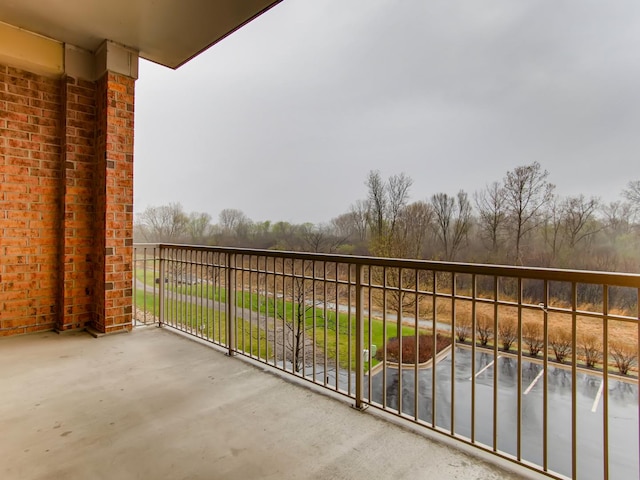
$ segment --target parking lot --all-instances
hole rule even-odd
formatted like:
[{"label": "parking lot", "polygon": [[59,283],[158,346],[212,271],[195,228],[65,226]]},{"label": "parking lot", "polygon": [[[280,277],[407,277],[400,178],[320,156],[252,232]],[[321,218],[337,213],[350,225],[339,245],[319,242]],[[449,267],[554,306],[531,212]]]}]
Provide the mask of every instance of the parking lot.
[{"label": "parking lot", "polygon": [[[497,410],[497,449],[516,456],[517,442],[517,359],[509,356],[499,356],[496,364],[492,353],[476,352],[475,435],[478,442],[491,446],[493,442],[493,387],[496,370],[498,379]],[[609,478],[638,479],[638,384],[609,377]],[[594,479],[603,478],[603,387],[601,375],[579,371],[577,375],[576,411],[577,419],[577,478]],[[548,375],[547,443],[548,469],[571,477],[572,444],[571,439],[572,398],[571,370],[550,364]],[[523,360],[522,381],[521,453],[523,459],[539,465],[543,463],[543,400],[544,385],[542,364],[525,359]],[[471,349],[457,347],[455,357],[455,433],[467,437],[471,436]],[[451,354],[436,364],[436,426],[451,429]],[[398,368],[386,368],[386,386],[381,372],[375,373],[372,382],[372,401],[381,404],[386,391],[386,405],[397,410],[398,400]],[[431,423],[432,368],[418,369],[418,418]],[[414,415],[414,369],[402,369],[402,410],[404,414]]]}]

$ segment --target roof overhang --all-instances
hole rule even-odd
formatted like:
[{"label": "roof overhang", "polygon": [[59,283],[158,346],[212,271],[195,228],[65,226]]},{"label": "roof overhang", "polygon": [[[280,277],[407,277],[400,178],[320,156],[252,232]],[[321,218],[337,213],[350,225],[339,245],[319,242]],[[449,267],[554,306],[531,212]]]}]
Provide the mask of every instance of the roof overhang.
[{"label": "roof overhang", "polygon": [[0,21],[19,28],[95,53],[106,39],[138,52],[140,57],[173,68],[177,68],[283,0],[89,0],[0,0]]}]

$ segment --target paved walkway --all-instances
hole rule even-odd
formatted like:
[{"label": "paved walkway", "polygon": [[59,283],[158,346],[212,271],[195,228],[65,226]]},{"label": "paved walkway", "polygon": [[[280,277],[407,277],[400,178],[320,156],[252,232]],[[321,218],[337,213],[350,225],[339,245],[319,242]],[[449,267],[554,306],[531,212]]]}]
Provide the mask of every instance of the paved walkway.
[{"label": "paved walkway", "polygon": [[363,413],[353,410],[347,402],[324,395],[237,358],[229,358],[220,352],[164,329],[146,326],[129,333],[95,339],[84,333],[58,334],[50,333],[0,339],[0,476],[3,480],[22,479],[351,479],[510,479],[525,478],[495,467],[450,446],[433,441],[390,423],[369,411]]}]

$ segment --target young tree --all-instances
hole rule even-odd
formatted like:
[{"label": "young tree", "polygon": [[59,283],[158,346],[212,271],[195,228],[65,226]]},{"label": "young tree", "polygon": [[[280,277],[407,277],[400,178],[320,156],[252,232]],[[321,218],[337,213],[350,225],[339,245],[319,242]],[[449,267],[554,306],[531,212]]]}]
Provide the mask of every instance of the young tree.
[{"label": "young tree", "polygon": [[552,197],[554,185],[547,181],[549,174],[546,170],[542,170],[541,166],[537,161],[529,165],[520,166],[507,173],[504,180],[505,200],[505,205],[509,219],[509,224],[513,235],[515,246],[515,263],[523,264],[521,252],[523,238],[541,223],[542,219],[541,213]]}]

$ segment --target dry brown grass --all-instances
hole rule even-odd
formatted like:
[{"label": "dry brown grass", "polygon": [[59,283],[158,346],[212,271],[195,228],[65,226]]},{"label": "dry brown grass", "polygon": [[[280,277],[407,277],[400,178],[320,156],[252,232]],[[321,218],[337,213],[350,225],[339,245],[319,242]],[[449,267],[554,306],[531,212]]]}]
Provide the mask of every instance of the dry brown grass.
[{"label": "dry brown grass", "polygon": [[[576,315],[576,333],[578,338],[577,353],[578,357],[582,363],[594,364],[594,348],[585,348],[585,339],[594,338],[601,344],[604,334],[604,321],[602,317],[594,317],[582,315]],[[610,319],[607,325],[607,333],[609,345],[624,345],[625,351],[637,352],[638,324],[632,321]],[[549,337],[567,336],[571,337],[573,319],[571,313],[557,312],[550,311],[547,316]],[[527,348],[524,336],[524,325],[541,332],[544,324],[545,311],[541,308],[533,306],[522,308],[523,342],[523,348]],[[490,337],[489,342],[493,342],[494,304],[476,302],[476,320],[478,325],[485,325],[490,330]],[[455,312],[456,324],[465,325],[471,325],[472,311],[472,304],[470,300],[457,299],[455,303]],[[436,298],[436,319],[439,323],[450,324],[453,310],[451,298]],[[518,316],[518,309],[514,306],[498,305],[499,329],[502,322],[506,323],[517,322]],[[421,300],[420,311],[426,318],[430,317],[433,310],[433,299],[428,296]],[[602,308],[598,305],[582,304],[577,310],[596,313]],[[612,310],[610,314],[624,316],[630,313],[618,310]],[[559,308],[567,307],[554,302],[554,307]],[[615,367],[615,360],[611,357],[610,366]],[[466,333],[464,339],[470,338],[470,333]],[[498,341],[500,341],[500,332],[498,332]],[[478,343],[482,340],[478,334]]]}]

